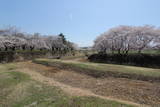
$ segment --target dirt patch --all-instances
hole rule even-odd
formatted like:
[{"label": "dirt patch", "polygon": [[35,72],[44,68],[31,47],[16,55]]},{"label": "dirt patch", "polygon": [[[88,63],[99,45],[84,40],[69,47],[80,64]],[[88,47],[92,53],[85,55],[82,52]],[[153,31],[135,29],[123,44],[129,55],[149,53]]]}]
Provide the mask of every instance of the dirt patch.
[{"label": "dirt patch", "polygon": [[[86,96],[90,96],[90,95],[99,97],[103,97],[113,99],[119,99],[123,101],[127,101],[136,102],[140,104],[144,104],[151,105],[152,107],[160,105],[160,83],[152,83],[143,81],[126,79],[122,78],[116,78],[110,77],[103,79],[98,79],[84,74],[80,74],[76,72],[72,71],[67,71],[58,69],[53,67],[49,67],[29,62],[21,64],[20,64],[24,69],[20,71],[27,73],[28,73],[35,79],[41,82],[42,82],[60,87],[67,93],[71,95],[75,95],[80,96],[78,95]],[[30,72],[33,71],[35,72]],[[51,78],[46,78],[49,77]]]},{"label": "dirt patch", "polygon": [[70,86],[81,88],[88,89],[95,93],[96,94],[105,96],[109,96],[115,98],[132,101],[137,102],[141,104],[150,104],[148,105],[160,104],[160,84],[158,83],[153,83],[135,80],[126,79],[122,78],[115,78],[109,77],[104,79],[100,79],[94,78],[90,76],[79,74],[75,72],[71,71],[62,71],[64,72],[55,73],[57,74],[47,73],[49,74],[45,76],[47,76],[65,84],[72,85]]}]

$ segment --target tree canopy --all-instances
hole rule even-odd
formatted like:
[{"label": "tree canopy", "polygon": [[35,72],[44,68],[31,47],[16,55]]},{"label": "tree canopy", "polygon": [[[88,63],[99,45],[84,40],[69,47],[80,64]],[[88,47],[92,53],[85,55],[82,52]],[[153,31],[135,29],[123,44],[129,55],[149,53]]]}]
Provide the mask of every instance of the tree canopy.
[{"label": "tree canopy", "polygon": [[11,27],[7,29],[1,29],[0,32],[0,50],[6,50],[4,51],[13,50],[11,51],[18,50],[40,50],[61,51],[63,50],[68,51],[73,50],[77,47],[76,46],[75,44],[71,42],[66,40],[64,35],[62,33],[58,35],[42,35],[39,33],[30,34],[24,33],[21,32],[14,27]]},{"label": "tree canopy", "polygon": [[98,51],[101,52],[105,53],[111,51],[112,53],[116,51],[120,54],[121,53],[125,53],[126,55],[129,51],[133,50],[139,52],[140,54],[142,50],[150,49],[156,49],[160,50],[160,28],[157,28],[153,26],[147,25],[143,26],[120,26],[110,29],[109,31],[105,32],[99,36],[98,36],[94,42],[94,44],[93,48]]}]

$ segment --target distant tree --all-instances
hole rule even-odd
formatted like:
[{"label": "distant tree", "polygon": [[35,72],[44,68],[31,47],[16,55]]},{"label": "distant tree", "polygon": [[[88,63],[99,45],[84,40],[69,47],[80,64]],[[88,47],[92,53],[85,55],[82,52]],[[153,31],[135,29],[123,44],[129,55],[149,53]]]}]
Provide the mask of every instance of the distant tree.
[{"label": "distant tree", "polygon": [[45,36],[38,33],[30,34],[23,33],[18,30],[18,29],[14,27],[10,27],[6,29],[0,29],[0,50],[6,50],[4,51],[13,50],[11,51],[20,50],[26,50],[28,49],[32,51],[33,50],[47,50],[59,53],[60,54],[64,54],[64,52],[65,50],[65,53],[71,51],[75,49],[75,47],[74,43],[71,42],[66,40],[65,36],[62,33],[57,36],[51,35],[52,36],[45,35]]},{"label": "distant tree", "polygon": [[64,34],[62,33],[61,33],[58,35],[62,40],[65,45],[66,43],[67,42]]},{"label": "distant tree", "polygon": [[134,27],[133,32],[132,43],[132,47],[133,49],[138,51],[138,53],[141,53],[142,50],[148,47],[148,46],[153,40],[157,34],[157,33],[154,27],[152,26],[147,26],[149,25],[145,26]]},{"label": "distant tree", "polygon": [[98,37],[97,38],[94,42],[94,46],[93,46],[95,50],[105,53],[107,51],[112,51],[113,54],[115,50],[116,51],[120,54],[128,54],[129,51],[134,50],[138,51],[138,53],[141,53],[141,51],[150,47],[152,46],[149,46],[155,44],[159,44],[155,42],[158,41],[158,38],[160,34],[160,29],[153,26],[145,25],[147,26],[120,26],[113,28],[106,32],[102,34]]},{"label": "distant tree", "polygon": [[2,36],[0,36],[0,51],[4,50],[5,49],[5,45],[4,44],[5,38]]}]

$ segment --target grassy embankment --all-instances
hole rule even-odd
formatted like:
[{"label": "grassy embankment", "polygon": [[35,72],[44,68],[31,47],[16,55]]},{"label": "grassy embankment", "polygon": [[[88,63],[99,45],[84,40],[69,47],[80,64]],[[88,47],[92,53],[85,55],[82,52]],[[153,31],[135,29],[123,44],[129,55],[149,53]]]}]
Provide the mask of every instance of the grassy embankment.
[{"label": "grassy embankment", "polygon": [[81,73],[83,73],[96,77],[106,77],[111,76],[116,77],[120,77],[134,79],[142,80],[147,81],[160,81],[160,69],[156,69],[140,67],[130,66],[121,65],[109,64],[102,64],[96,63],[84,62],[70,61],[64,60],[46,59],[37,59],[33,61],[33,62],[46,65],[54,66],[58,67],[62,69],[68,69],[77,71]]},{"label": "grassy embankment", "polygon": [[34,106],[43,107],[134,107],[134,106],[123,104],[113,101],[109,101],[101,99],[94,97],[85,97],[69,96],[62,92],[58,87],[50,86],[44,84],[34,80],[32,80],[30,76],[26,74],[16,71],[17,67],[16,64],[12,63],[8,64],[1,64],[0,67],[0,107],[21,107],[25,106],[36,107]]}]

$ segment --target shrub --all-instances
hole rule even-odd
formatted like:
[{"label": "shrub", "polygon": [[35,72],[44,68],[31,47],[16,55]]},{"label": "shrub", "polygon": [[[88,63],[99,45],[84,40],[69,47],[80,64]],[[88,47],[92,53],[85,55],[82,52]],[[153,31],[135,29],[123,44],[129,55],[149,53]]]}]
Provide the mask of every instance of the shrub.
[{"label": "shrub", "polygon": [[91,55],[88,57],[89,61],[94,62],[109,63],[123,64],[134,65],[138,66],[151,67],[155,67],[159,68],[160,66],[160,55],[156,54],[158,55],[141,54],[131,54],[127,55],[119,54],[95,54]]}]

